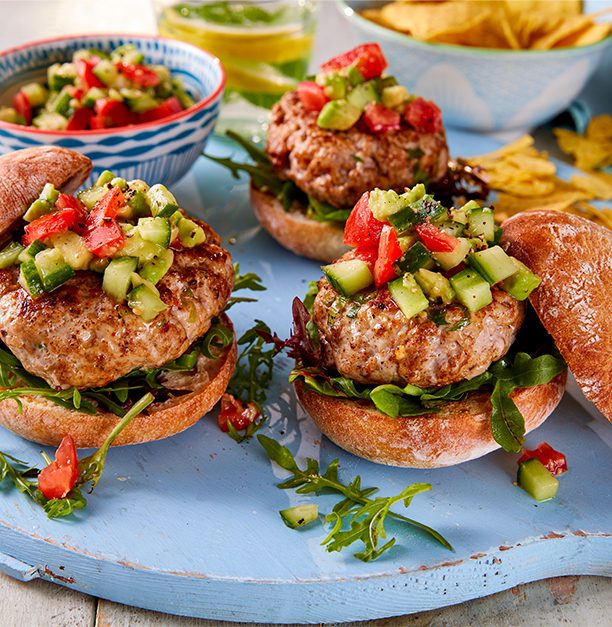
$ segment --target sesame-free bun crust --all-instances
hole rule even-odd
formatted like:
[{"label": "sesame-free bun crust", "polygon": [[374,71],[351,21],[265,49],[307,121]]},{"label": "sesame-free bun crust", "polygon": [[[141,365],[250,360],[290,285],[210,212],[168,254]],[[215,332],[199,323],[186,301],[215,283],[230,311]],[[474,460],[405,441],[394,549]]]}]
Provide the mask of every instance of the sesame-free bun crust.
[{"label": "sesame-free bun crust", "polygon": [[[438,413],[419,416],[392,418],[380,412],[369,402],[323,395],[306,389],[299,380],[295,385],[300,402],[324,434],[337,445],[349,452],[374,462],[393,466],[427,468],[450,466],[480,457],[500,447],[491,434],[491,414],[490,391],[475,391],[463,400],[446,403]],[[511,396],[525,420],[526,433],[533,430],[545,420],[561,401],[567,376],[563,372],[546,385],[514,390]]]},{"label": "sesame-free bun crust", "polygon": [[[233,373],[236,361],[237,350],[235,341],[216,360],[200,358],[197,371],[194,375],[188,377],[188,383],[180,386],[188,392],[160,403],[154,403],[142,414],[136,417],[122,432],[113,445],[135,444],[165,438],[187,429],[213,408],[224,392]],[[44,398],[32,396],[20,397],[22,412],[14,399],[0,400],[0,424],[22,437],[42,444],[57,446],[65,435],[69,434],[73,437],[78,448],[99,447],[120,420],[114,413],[104,412],[94,415],[68,410]],[[228,318],[222,315],[223,324],[232,328]],[[187,380],[183,374],[182,379]]]},{"label": "sesame-free bun crust", "polygon": [[37,199],[45,184],[51,183],[57,188],[69,194],[77,190],[86,180],[92,169],[92,163],[90,159],[74,151],[54,146],[44,146],[16,151],[0,156],[0,235],[9,230],[16,221],[20,219],[33,201]]},{"label": "sesame-free bun crust", "polygon": [[328,263],[334,261],[349,249],[343,242],[343,227],[335,225],[329,222],[321,222],[308,218],[296,207],[286,212],[280,201],[271,194],[260,190],[251,184],[250,193],[251,203],[255,214],[261,224],[270,235],[284,247],[298,255]]},{"label": "sesame-free bun crust", "polygon": [[586,397],[593,402],[608,419],[612,422],[612,231],[573,214],[555,211],[534,211],[518,214],[503,223],[502,246],[542,278],[542,284],[530,295],[530,300],[544,326],[551,335]]}]

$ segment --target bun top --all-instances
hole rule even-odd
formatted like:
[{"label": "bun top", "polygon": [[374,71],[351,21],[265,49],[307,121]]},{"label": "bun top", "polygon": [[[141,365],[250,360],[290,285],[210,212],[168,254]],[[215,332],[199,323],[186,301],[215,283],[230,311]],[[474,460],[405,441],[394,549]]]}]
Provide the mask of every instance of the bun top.
[{"label": "bun top", "polygon": [[16,151],[0,157],[0,234],[6,233],[27,210],[32,202],[37,199],[44,186],[48,182],[65,192],[72,193],[85,182],[92,169],[92,163],[90,159],[74,151],[54,146],[44,146]]},{"label": "bun top", "polygon": [[543,283],[530,295],[530,301],[544,326],[551,335],[585,395],[612,423],[612,231],[576,215],[555,211],[531,211],[515,215],[503,224],[502,246],[541,277]]}]

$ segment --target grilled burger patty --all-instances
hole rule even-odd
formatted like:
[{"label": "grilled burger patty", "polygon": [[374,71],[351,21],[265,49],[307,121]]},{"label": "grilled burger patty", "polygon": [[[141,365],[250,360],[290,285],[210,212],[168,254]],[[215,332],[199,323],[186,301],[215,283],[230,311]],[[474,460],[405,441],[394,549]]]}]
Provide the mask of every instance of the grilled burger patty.
[{"label": "grilled burger patty", "polygon": [[487,370],[491,363],[501,358],[513,342],[525,316],[523,304],[499,288],[492,287],[493,303],[471,315],[469,324],[452,332],[451,327],[465,316],[464,311],[457,305],[446,306],[444,313],[448,324],[439,326],[423,312],[410,319],[406,318],[391,298],[387,289],[382,290],[373,298],[365,302],[357,309],[355,302],[338,300],[338,295],[325,278],[320,280],[318,294],[314,302],[313,319],[319,328],[324,366],[360,383],[373,384],[395,383],[400,385],[409,383],[420,387],[435,388],[474,377]]},{"label": "grilled burger patty", "polygon": [[54,291],[33,299],[17,282],[18,269],[14,267],[0,271],[0,338],[21,362],[27,371],[42,378],[55,388],[75,387],[80,388],[104,386],[136,368],[155,368],[182,355],[191,344],[209,329],[212,319],[222,311],[232,291],[234,274],[230,254],[220,246],[221,239],[207,224],[199,223],[206,232],[207,241],[197,247],[175,252],[173,265],[157,285],[162,299],[169,307],[150,322],[145,322],[126,305],[117,304],[102,288],[101,275],[91,272],[78,272],[76,276]]},{"label": "grilled burger patty", "polygon": [[373,134],[354,127],[346,131],[332,131],[320,128],[316,123],[317,113],[305,110],[296,92],[289,92],[273,107],[266,142],[266,151],[278,175],[284,179],[290,179],[305,192],[317,200],[341,208],[352,207],[363,193],[377,187],[401,192],[426,177],[430,181],[439,180],[446,171],[449,157],[444,130],[435,134],[425,134],[409,129],[386,133]]}]

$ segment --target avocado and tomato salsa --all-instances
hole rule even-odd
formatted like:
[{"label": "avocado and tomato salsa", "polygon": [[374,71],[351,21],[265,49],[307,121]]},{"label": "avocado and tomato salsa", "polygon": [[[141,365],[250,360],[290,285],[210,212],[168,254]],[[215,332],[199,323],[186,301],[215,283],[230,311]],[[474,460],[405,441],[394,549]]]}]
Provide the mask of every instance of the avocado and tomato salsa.
[{"label": "avocado and tomato salsa", "polygon": [[180,112],[194,104],[194,100],[184,89],[179,78],[172,76],[168,68],[162,65],[146,65],[143,54],[133,45],[126,44],[109,53],[92,49],[82,49],[75,52],[68,63],[56,63],[47,68],[47,83],[33,82],[22,87],[13,98],[12,107],[0,107],[0,120],[50,131],[76,131],[112,128],[155,121]]},{"label": "avocado and tomato salsa", "polygon": [[33,297],[38,297],[59,287],[80,271],[92,271],[101,274],[103,290],[119,303],[126,303],[134,312],[148,322],[167,307],[160,297],[156,285],[172,266],[175,250],[194,247],[206,241],[206,234],[200,225],[184,216],[172,194],[162,185],[149,186],[142,180],[127,181],[107,171],[101,174],[94,186],[83,190],[76,196],[61,193],[50,184],[46,184],[38,199],[34,201],[23,217],[26,224],[20,237],[12,241],[0,251],[0,269],[19,265],[19,283]]}]

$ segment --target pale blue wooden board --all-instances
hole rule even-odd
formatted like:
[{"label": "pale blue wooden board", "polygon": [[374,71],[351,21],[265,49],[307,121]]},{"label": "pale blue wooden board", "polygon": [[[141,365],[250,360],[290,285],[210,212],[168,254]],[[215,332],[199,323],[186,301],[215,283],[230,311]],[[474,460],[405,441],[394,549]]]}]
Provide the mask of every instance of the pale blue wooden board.
[{"label": "pale blue wooden board", "polygon": [[[513,484],[516,457],[499,452],[453,468],[427,471],[382,467],[348,455],[323,438],[299,408],[285,378],[291,364],[282,358],[270,394],[272,419],[266,432],[289,446],[297,455],[317,457],[324,463],[340,456],[342,478],[361,474],[365,484],[380,486],[382,494],[396,493],[408,483],[426,481],[434,485],[431,493],[416,497],[409,515],[442,531],[456,548],[451,554],[422,534],[391,523],[390,530],[398,535],[398,545],[383,559],[366,565],[347,554],[326,554],[319,545],[325,533],[321,525],[295,532],[283,526],[277,510],[309,499],[273,487],[280,479],[255,441],[239,446],[219,431],[211,416],[184,433],[162,442],[110,451],[103,483],[90,498],[88,508],[71,521],[52,522],[13,491],[0,492],[0,569],[19,579],[42,577],[94,595],[146,608],[212,619],[271,622],[325,622],[369,619],[435,608],[490,594],[521,583],[551,576],[575,574],[612,575],[612,461],[610,448],[586,425],[592,418],[569,396],[550,419],[527,440],[531,446],[545,439],[567,454],[571,471],[562,477],[558,499],[539,505]],[[291,299],[305,292],[307,281],[319,277],[318,265],[290,255],[260,230],[247,205],[247,181],[235,182],[219,167],[201,158],[192,172],[174,189],[183,207],[205,218],[227,238],[237,236],[230,250],[243,269],[259,273],[268,287],[257,304],[236,306],[232,316],[240,334],[256,318],[264,319],[283,337],[289,332]],[[450,135],[452,154],[473,154],[493,148],[492,140],[456,133]],[[0,449],[24,459],[37,460],[39,447],[1,430]],[[216,140],[208,148],[217,155],[236,150]],[[333,497],[318,498],[323,512],[330,510]]]}]

